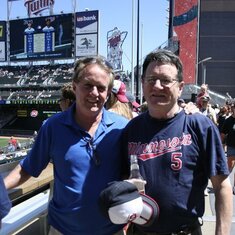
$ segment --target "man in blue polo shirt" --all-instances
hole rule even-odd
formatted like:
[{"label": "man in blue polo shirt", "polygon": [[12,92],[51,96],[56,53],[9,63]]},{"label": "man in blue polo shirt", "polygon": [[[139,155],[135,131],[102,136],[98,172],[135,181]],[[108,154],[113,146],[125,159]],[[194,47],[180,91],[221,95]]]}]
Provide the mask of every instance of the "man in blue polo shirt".
[{"label": "man in blue polo shirt", "polygon": [[38,177],[47,164],[52,161],[54,168],[54,189],[53,196],[49,204],[48,213],[48,221],[50,225],[50,230],[49,234],[82,235],[101,235],[122,234],[122,226],[113,224],[100,213],[98,205],[98,200],[100,192],[106,187],[109,182],[121,179],[121,166],[119,138],[123,129],[128,121],[127,119],[104,109],[104,104],[112,89],[114,75],[111,68],[105,60],[99,57],[97,58],[83,58],[77,61],[75,65],[73,77],[73,88],[76,98],[76,102],[67,110],[53,116],[47,120],[41,128],[35,141],[33,148],[26,158],[5,178],[5,183],[7,188],[13,188],[25,181],[31,176]]}]

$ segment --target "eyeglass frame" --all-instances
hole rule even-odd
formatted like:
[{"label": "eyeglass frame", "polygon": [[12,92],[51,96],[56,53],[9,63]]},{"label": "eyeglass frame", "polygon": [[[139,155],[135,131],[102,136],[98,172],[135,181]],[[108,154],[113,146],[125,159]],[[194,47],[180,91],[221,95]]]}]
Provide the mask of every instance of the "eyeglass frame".
[{"label": "eyeglass frame", "polygon": [[[162,87],[166,87],[170,88],[172,86],[177,82],[179,82],[179,80],[177,79],[172,79],[170,80],[166,79],[162,79],[156,76],[145,76],[143,79],[143,81],[148,83],[148,84],[153,86],[154,85],[155,85],[157,80],[159,80],[160,84]],[[164,84],[165,83],[167,84]]]}]

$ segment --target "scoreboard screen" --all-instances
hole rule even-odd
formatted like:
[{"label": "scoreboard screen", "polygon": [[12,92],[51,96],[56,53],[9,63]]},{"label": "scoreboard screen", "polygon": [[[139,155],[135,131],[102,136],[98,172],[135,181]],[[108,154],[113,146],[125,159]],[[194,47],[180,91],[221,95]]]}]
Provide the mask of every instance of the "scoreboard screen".
[{"label": "scoreboard screen", "polygon": [[54,15],[43,17],[39,17],[23,19],[11,20],[10,23],[10,61],[33,60],[37,60],[71,58],[72,56],[72,44],[74,40],[72,37],[73,33],[73,19],[72,14],[64,14],[60,15]]}]

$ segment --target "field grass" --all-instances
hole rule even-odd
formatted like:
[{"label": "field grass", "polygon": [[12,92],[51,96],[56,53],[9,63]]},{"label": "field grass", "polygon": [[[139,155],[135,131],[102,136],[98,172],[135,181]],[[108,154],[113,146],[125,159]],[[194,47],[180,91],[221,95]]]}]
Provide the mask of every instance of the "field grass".
[{"label": "field grass", "polygon": [[[10,139],[10,135],[9,137],[5,137],[1,136],[0,139],[0,148],[7,146]],[[19,141],[18,142],[22,143],[26,142],[27,138],[17,138],[17,137],[15,138]]]},{"label": "field grass", "polygon": [[3,147],[8,145],[8,142],[10,138],[8,136],[7,138],[1,137],[0,140],[0,147]]}]

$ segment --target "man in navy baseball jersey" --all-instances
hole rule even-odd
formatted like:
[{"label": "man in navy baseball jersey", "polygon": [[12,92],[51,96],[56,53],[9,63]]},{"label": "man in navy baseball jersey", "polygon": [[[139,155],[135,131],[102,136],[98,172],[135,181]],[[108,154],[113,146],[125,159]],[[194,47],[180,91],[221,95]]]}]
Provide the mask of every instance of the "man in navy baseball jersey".
[{"label": "man in navy baseball jersey", "polygon": [[201,235],[201,230],[199,220],[203,215],[205,207],[204,198],[204,192],[210,178],[215,193],[216,223],[216,235],[229,235],[230,231],[232,214],[232,191],[230,182],[228,177],[229,173],[226,160],[219,133],[217,128],[210,119],[198,113],[198,114],[187,115],[184,110],[178,106],[177,101],[181,95],[184,84],[183,79],[182,64],[179,58],[170,51],[162,50],[148,54],[144,62],[143,67],[142,83],[144,96],[148,104],[148,111],[131,120],[124,130],[124,134],[122,139],[123,143],[125,156],[135,154],[138,156],[138,160],[140,167],[140,172],[146,182],[145,189],[146,194],[156,200],[159,205],[160,211],[159,219],[150,226],[146,227],[135,225],[131,225],[127,234],[139,235],[162,234],[184,234]]}]

